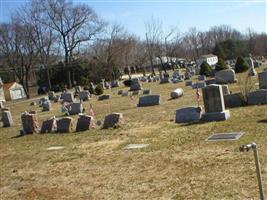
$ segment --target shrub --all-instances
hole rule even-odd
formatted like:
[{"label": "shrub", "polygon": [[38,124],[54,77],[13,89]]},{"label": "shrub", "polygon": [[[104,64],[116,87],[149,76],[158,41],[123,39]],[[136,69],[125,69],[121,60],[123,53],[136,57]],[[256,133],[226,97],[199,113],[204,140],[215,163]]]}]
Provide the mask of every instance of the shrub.
[{"label": "shrub", "polygon": [[212,73],[212,69],[210,65],[205,61],[201,64],[200,69],[200,75],[210,76]]},{"label": "shrub", "polygon": [[223,59],[221,57],[220,59],[219,57],[218,62],[216,65],[215,70],[218,71],[222,70],[227,69],[227,67]]},{"label": "shrub", "polygon": [[132,82],[132,80],[128,79],[130,80],[126,80],[123,82],[125,86],[130,87]]},{"label": "shrub", "polygon": [[96,95],[100,95],[103,94],[104,90],[103,86],[100,84],[98,84],[95,89],[95,93]]},{"label": "shrub", "polygon": [[247,62],[241,57],[238,57],[235,65],[235,72],[238,73],[244,72],[248,70],[249,66]]}]

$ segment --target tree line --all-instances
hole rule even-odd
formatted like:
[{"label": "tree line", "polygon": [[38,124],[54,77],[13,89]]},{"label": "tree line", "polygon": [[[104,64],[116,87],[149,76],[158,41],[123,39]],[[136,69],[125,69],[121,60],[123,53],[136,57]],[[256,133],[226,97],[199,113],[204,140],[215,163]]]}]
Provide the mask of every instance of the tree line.
[{"label": "tree line", "polygon": [[97,14],[91,7],[86,4],[77,4],[67,0],[33,0],[20,7],[13,13],[10,22],[0,24],[0,61],[1,71],[12,71],[19,82],[24,88],[28,98],[30,97],[29,90],[29,78],[32,70],[37,69],[40,73],[41,80],[45,81],[49,90],[55,83],[64,82],[70,88],[77,83],[88,84],[89,80],[96,82],[103,78],[107,80],[115,80],[124,72],[130,73],[131,70],[124,70],[133,67],[145,71],[148,65],[152,74],[155,74],[155,57],[160,60],[160,69],[165,70],[162,57],[166,57],[173,68],[177,64],[174,58],[184,58],[188,60],[196,60],[201,54],[213,53],[224,59],[234,59],[238,56],[246,56],[250,53],[256,56],[262,56],[267,54],[267,37],[266,33],[257,33],[249,28],[243,33],[227,25],[223,25],[211,27],[208,31],[200,31],[195,28],[190,28],[186,33],[181,33],[177,27],[171,27],[166,31],[163,30],[163,22],[154,18],[152,18],[145,23],[146,32],[143,39],[136,36],[128,31],[121,25],[108,23]]}]

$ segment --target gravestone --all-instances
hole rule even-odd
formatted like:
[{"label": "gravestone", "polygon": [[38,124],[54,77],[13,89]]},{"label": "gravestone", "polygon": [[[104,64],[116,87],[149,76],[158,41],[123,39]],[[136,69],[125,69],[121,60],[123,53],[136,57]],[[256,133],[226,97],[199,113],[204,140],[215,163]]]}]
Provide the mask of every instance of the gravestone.
[{"label": "gravestone", "polygon": [[120,85],[118,80],[115,80],[111,82],[111,86],[112,88],[117,87],[121,86]]},{"label": "gravestone", "polygon": [[40,133],[53,133],[57,132],[57,121],[55,117],[56,116],[52,117],[44,121],[42,125]]},{"label": "gravestone", "polygon": [[240,107],[244,105],[245,105],[245,103],[242,97],[241,93],[232,93],[234,94],[230,94],[224,95],[224,97],[225,107],[229,108]]},{"label": "gravestone", "polygon": [[79,118],[76,125],[76,132],[85,131],[90,129],[93,128],[94,124],[93,123],[93,117],[88,115],[79,115]]},{"label": "gravestone", "polygon": [[186,81],[185,84],[185,86],[192,86],[192,81]]},{"label": "gravestone", "polygon": [[254,63],[252,58],[251,57],[250,55],[248,62],[249,66],[250,64],[249,72],[249,76],[256,76],[257,74],[257,73],[254,67]]},{"label": "gravestone", "polygon": [[10,111],[8,110],[3,111],[2,109],[2,111],[1,118],[3,123],[3,127],[10,127],[14,125],[13,119]]},{"label": "gravestone", "polygon": [[43,97],[39,99],[39,107],[42,107],[43,103],[49,100],[45,97]]},{"label": "gravestone", "polygon": [[48,94],[48,99],[50,100],[54,100],[55,96],[55,92],[53,91],[49,91]]},{"label": "gravestone", "polygon": [[137,106],[139,107],[152,106],[156,105],[160,105],[160,95],[146,95],[148,96],[143,96],[139,98],[139,102]]},{"label": "gravestone", "polygon": [[260,89],[249,93],[248,96],[248,105],[260,105],[267,104],[267,89]]},{"label": "gravestone", "polygon": [[63,102],[74,102],[74,96],[72,92],[65,92],[61,94],[61,98],[63,99]]},{"label": "gravestone", "polygon": [[124,90],[119,90],[118,93],[118,95],[122,95],[123,91]]},{"label": "gravestone", "polygon": [[128,96],[129,94],[129,92],[127,91],[122,91],[124,92],[120,95],[124,96]]},{"label": "gravestone", "polygon": [[143,91],[143,95],[150,95],[152,93],[150,89],[147,89]]},{"label": "gravestone", "polygon": [[213,84],[202,88],[203,99],[205,108],[205,112],[202,116],[202,120],[205,121],[219,121],[226,120],[230,118],[230,114],[229,110],[225,110],[225,106],[222,88],[222,86],[220,85]]},{"label": "gravestone", "polygon": [[82,87],[80,86],[75,86],[75,93],[80,93],[82,91]]},{"label": "gravestone", "polygon": [[204,82],[196,82],[198,83],[194,83],[192,86],[192,89],[202,88],[206,86],[206,83]]},{"label": "gravestone", "polygon": [[176,123],[193,122],[199,121],[201,117],[201,107],[188,107],[184,108],[176,110],[176,117],[175,121]]},{"label": "gravestone", "polygon": [[204,75],[199,75],[198,78],[199,81],[205,81],[206,80],[206,76]]},{"label": "gravestone", "polygon": [[233,83],[237,82],[236,79],[235,71],[231,69],[224,69],[226,70],[221,70],[215,73],[215,77],[217,85],[218,84],[222,84]]},{"label": "gravestone", "polygon": [[170,83],[170,78],[168,73],[164,73],[164,74],[160,76],[160,84]]},{"label": "gravestone", "polygon": [[184,76],[185,78],[185,80],[189,80],[190,79],[192,75],[191,76],[190,72],[185,72]]},{"label": "gravestone", "polygon": [[179,97],[183,96],[184,92],[182,88],[178,88],[176,89],[170,93],[170,97],[173,99],[179,98]]},{"label": "gravestone", "polygon": [[25,111],[21,116],[22,126],[23,128],[21,132],[24,136],[24,134],[29,134],[38,133],[39,131],[39,127],[38,118],[36,112],[32,111],[28,112]]},{"label": "gravestone", "polygon": [[68,133],[72,132],[73,128],[73,118],[69,117],[63,117],[65,118],[58,119],[57,122],[57,132],[60,133]]},{"label": "gravestone", "polygon": [[105,87],[106,89],[110,89],[111,87],[112,86],[108,83],[110,82],[105,81]]},{"label": "gravestone", "polygon": [[0,109],[4,108],[4,102],[0,100]]},{"label": "gravestone", "polygon": [[216,84],[216,79],[207,79],[209,80],[205,80],[206,85]]},{"label": "gravestone", "polygon": [[83,104],[81,103],[70,103],[65,106],[69,115],[75,115],[81,113],[83,113]]},{"label": "gravestone", "polygon": [[90,99],[90,94],[88,90],[84,90],[84,91],[79,92],[79,99],[83,101],[86,101]]},{"label": "gravestone", "polygon": [[262,89],[267,89],[267,71],[263,71],[265,72],[262,72],[258,74],[259,82],[259,88]]},{"label": "gravestone", "polygon": [[117,128],[118,127],[123,123],[123,114],[121,113],[112,113],[110,114],[105,116],[103,127],[103,129],[113,128]]},{"label": "gravestone", "polygon": [[130,90],[131,91],[141,90],[142,88],[142,86],[138,78],[133,78],[135,79],[131,79],[131,83]]},{"label": "gravestone", "polygon": [[102,95],[98,97],[98,99],[99,101],[106,100],[110,99],[112,97],[109,95]]},{"label": "gravestone", "polygon": [[52,109],[52,105],[50,101],[51,100],[47,100],[43,102],[42,105],[42,110],[43,112],[47,111],[51,111]]},{"label": "gravestone", "polygon": [[133,90],[132,95],[139,95],[139,90],[135,91],[134,92]]},{"label": "gravestone", "polygon": [[222,85],[222,87],[223,95],[227,95],[230,94],[229,88],[228,85]]},{"label": "gravestone", "polygon": [[54,103],[56,103],[60,101],[60,95],[56,95],[54,98]]},{"label": "gravestone", "polygon": [[30,104],[30,106],[36,106],[37,105],[35,101],[32,101]]}]

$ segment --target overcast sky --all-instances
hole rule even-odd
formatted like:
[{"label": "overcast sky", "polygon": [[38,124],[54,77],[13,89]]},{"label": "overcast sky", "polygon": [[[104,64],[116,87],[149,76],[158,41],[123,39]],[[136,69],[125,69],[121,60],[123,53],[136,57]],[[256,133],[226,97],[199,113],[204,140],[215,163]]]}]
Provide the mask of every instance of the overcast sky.
[{"label": "overcast sky", "polygon": [[[178,27],[181,32],[186,32],[191,27],[195,27],[199,30],[207,30],[212,26],[226,24],[243,32],[249,27],[258,32],[263,32],[267,33],[267,0],[186,0],[108,0],[75,0],[74,3],[85,3],[89,5],[104,19],[110,22],[124,25],[129,32],[134,33],[138,36],[143,38],[145,34],[145,23],[153,17],[162,21],[165,31],[171,27]],[[11,12],[27,1],[25,0],[0,0],[1,4],[0,22],[5,22],[9,20]]]}]

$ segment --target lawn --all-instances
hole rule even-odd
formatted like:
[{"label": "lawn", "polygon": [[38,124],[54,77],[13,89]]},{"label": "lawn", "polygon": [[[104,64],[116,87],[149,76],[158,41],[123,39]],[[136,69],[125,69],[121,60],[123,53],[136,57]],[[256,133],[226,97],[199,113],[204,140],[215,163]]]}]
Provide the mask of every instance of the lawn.
[{"label": "lawn", "polygon": [[[16,137],[21,129],[20,114],[26,110],[37,110],[40,122],[54,115],[58,117],[62,116],[60,103],[53,103],[53,111],[47,112],[42,112],[39,106],[31,106],[29,101],[9,104],[16,126],[8,128],[0,128],[0,199],[120,199],[225,199],[230,200],[259,199],[259,195],[253,156],[253,152],[239,153],[239,145],[254,142],[258,144],[263,177],[265,178],[265,193],[267,193],[267,105],[251,106],[230,109],[231,118],[227,121],[189,124],[178,124],[174,123],[176,109],[184,107],[197,105],[195,91],[189,87],[185,87],[185,83],[172,84],[144,83],[143,89],[151,89],[153,94],[161,94],[162,102],[159,106],[141,108],[137,107],[138,95],[132,98],[118,96],[116,92],[124,87],[108,90],[104,93],[113,95],[110,100],[98,101],[94,96],[92,103],[96,115],[94,120],[103,120],[104,116],[111,112],[122,112],[125,122],[121,128],[109,130],[95,129],[80,133],[60,134],[38,134]],[[241,132],[246,132],[238,141],[210,142],[205,141],[210,134],[225,132]],[[175,100],[169,100],[171,91],[178,87],[184,88],[184,96]],[[147,148],[136,150],[127,150],[123,148],[130,143],[142,143],[151,144]],[[47,147],[64,145],[64,149],[49,151]],[[239,91],[239,84],[231,84],[230,91]],[[89,102],[83,102],[87,113],[89,110]]]}]

